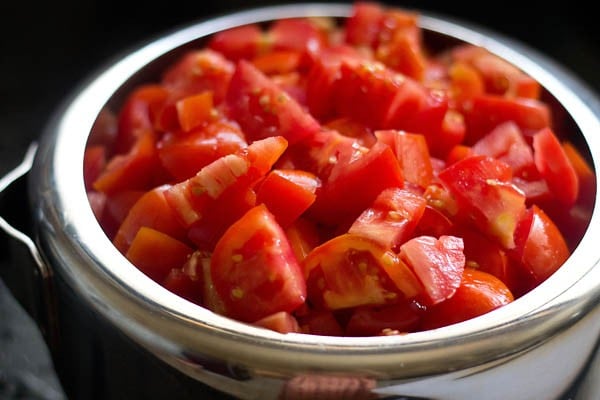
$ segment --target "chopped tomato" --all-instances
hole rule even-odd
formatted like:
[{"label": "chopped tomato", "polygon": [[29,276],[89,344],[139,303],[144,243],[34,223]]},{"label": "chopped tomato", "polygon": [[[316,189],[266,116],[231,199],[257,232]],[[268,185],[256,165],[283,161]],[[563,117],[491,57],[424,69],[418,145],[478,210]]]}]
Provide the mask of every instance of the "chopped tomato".
[{"label": "chopped tomato", "polygon": [[345,234],[336,237],[315,248],[304,260],[304,273],[307,278],[309,300],[315,305],[334,310],[365,305],[379,305],[396,303],[405,298],[411,298],[417,295],[422,289],[416,278],[407,266],[391,250],[387,249],[371,239],[361,236],[350,234]]},{"label": "chopped tomato", "polygon": [[240,61],[237,66],[228,89],[226,99],[232,118],[239,123],[249,140],[255,140],[273,136],[282,136],[291,144],[298,142],[302,139],[315,134],[320,128],[317,121],[283,90],[270,80],[266,76],[247,61]]},{"label": "chopped tomato", "polygon": [[291,314],[284,311],[280,311],[265,317],[253,322],[253,326],[254,325],[272,330],[281,333],[300,332],[300,328],[298,322],[295,317]]},{"label": "chopped tomato", "polygon": [[211,261],[211,274],[215,289],[225,307],[227,315],[243,321],[253,322],[280,311],[291,312],[303,304],[306,297],[306,287],[302,272],[284,232],[264,205],[258,205],[250,210],[228,228],[216,245]]},{"label": "chopped tomato", "polygon": [[[333,224],[353,220],[366,208],[373,202],[382,190],[393,187],[403,187],[402,173],[398,163],[390,148],[378,142],[363,156],[347,164],[339,162],[330,176],[317,193],[317,199],[309,211],[314,218],[327,224]],[[372,178],[377,175],[377,179]]]},{"label": "chopped tomato", "polygon": [[500,124],[509,121],[514,121],[526,134],[535,131],[551,126],[551,113],[548,105],[538,100],[525,98],[507,98],[502,96],[485,94],[476,96],[470,99],[468,106],[464,107],[464,113],[467,130],[467,136],[465,139],[467,144],[472,144],[490,132]]},{"label": "chopped tomato", "polygon": [[286,228],[299,218],[312,204],[316,198],[316,193],[319,183],[317,177],[306,171],[296,170],[273,169],[260,184],[257,190],[257,203],[264,203],[282,227]]},{"label": "chopped tomato", "polygon": [[152,187],[156,173],[158,170],[156,161],[157,157],[157,153],[155,145],[156,141],[155,135],[153,131],[145,131],[139,135],[133,147],[125,154],[119,154],[110,159],[102,172],[94,182],[93,187],[95,190],[109,194],[124,190],[146,190]]},{"label": "chopped tomato", "polygon": [[457,200],[460,210],[485,233],[494,238],[507,250],[515,247],[514,235],[518,222],[525,210],[525,195],[511,183],[512,172],[507,164],[487,156],[473,156],[462,160],[448,167],[439,173],[439,178]]},{"label": "chopped tomato", "polygon": [[158,143],[158,157],[165,170],[178,181],[186,180],[199,172],[202,168],[221,157],[238,152],[247,146],[243,133],[237,124],[221,120],[212,122],[205,126],[195,129],[184,135],[166,133]]},{"label": "chopped tomato", "polygon": [[156,65],[155,82],[142,82],[123,94],[120,108],[100,112],[91,130],[83,162],[83,176],[89,203],[104,232],[122,254],[168,290],[216,313],[275,331],[338,336],[396,335],[444,326],[486,313],[524,295],[556,272],[584,236],[595,207],[597,184],[591,159],[566,110],[549,97],[539,82],[485,47],[424,36],[419,13],[361,0],[353,5],[348,18],[291,18],[234,27],[189,44],[172,64]]},{"label": "chopped tomato", "polygon": [[354,234],[370,238],[387,248],[395,249],[411,237],[425,209],[426,201],[423,197],[416,195],[409,191],[398,188],[390,188],[382,191],[375,200],[371,207],[367,208],[350,227],[348,232]]},{"label": "chopped tomato", "polygon": [[430,304],[437,304],[452,296],[460,284],[462,275],[465,265],[464,245],[462,239],[454,236],[442,236],[438,239],[427,236],[419,236],[404,243],[400,248],[400,257],[409,265],[424,287],[424,299]]},{"label": "chopped tomato", "polygon": [[402,167],[404,179],[408,182],[423,188],[426,188],[431,182],[433,178],[433,169],[429,152],[426,140],[423,135],[394,130],[385,130],[383,131],[377,131],[374,133],[378,140],[383,142],[391,147],[399,161]]},{"label": "chopped tomato", "polygon": [[556,197],[558,201],[567,207],[571,207],[577,200],[579,193],[579,183],[578,176],[574,168],[566,154],[562,146],[550,128],[545,128],[538,132],[533,137],[533,144],[535,164],[543,177],[547,183],[550,190]]},{"label": "chopped tomato", "polygon": [[420,314],[416,308],[410,302],[402,302],[398,304],[375,307],[357,307],[350,318],[346,327],[346,334],[350,336],[373,336],[394,334],[398,334],[413,331],[418,327],[420,320]]},{"label": "chopped tomato", "polygon": [[266,43],[263,32],[260,26],[256,24],[251,24],[225,30],[214,34],[208,44],[208,47],[221,53],[229,59],[236,61],[243,58],[247,59],[251,59],[259,54],[263,53]]},{"label": "chopped tomato", "polygon": [[157,230],[177,239],[184,240],[186,236],[186,232],[178,222],[173,211],[167,202],[165,194],[172,187],[168,185],[164,185],[147,192],[134,203],[121,224],[113,240],[114,245],[124,254],[131,244],[140,227],[148,227]]},{"label": "chopped tomato", "polygon": [[515,254],[523,264],[534,276],[538,282],[544,281],[562,265],[566,260],[570,253],[564,237],[551,219],[538,207],[533,205],[523,217],[519,229],[523,232],[515,250]]},{"label": "chopped tomato", "polygon": [[234,71],[234,66],[233,62],[227,59],[221,54],[217,52],[209,50],[198,50],[189,52],[163,74],[162,83],[172,93],[171,98],[176,99],[208,91],[212,91],[215,104],[219,104],[224,99],[226,90]]},{"label": "chopped tomato", "polygon": [[464,321],[487,313],[507,304],[513,301],[514,297],[508,288],[504,285],[502,281],[490,274],[470,268],[466,268],[462,277],[461,283],[452,297],[428,309],[423,317],[421,329],[433,329]]},{"label": "chopped tomato", "polygon": [[168,235],[148,227],[144,226],[139,229],[125,254],[126,257],[144,273],[157,282],[162,283],[172,269],[181,267],[192,253],[194,249]]}]

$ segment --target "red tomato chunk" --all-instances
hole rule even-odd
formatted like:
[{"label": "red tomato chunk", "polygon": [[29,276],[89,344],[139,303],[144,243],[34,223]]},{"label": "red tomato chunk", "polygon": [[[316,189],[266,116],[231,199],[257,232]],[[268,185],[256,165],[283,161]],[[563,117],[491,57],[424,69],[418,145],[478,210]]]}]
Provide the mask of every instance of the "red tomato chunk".
[{"label": "red tomato chunk", "polygon": [[428,49],[416,13],[360,1],[343,24],[327,19],[292,19],[235,28],[209,36],[206,48],[192,49],[165,69],[161,79],[135,87],[115,114],[104,113],[95,130],[86,152],[83,173],[91,205],[106,234],[122,254],[143,273],[177,295],[220,314],[276,332],[342,336],[394,335],[442,327],[482,315],[515,300],[547,279],[565,262],[585,231],[594,203],[596,178],[590,165],[570,140],[558,113],[542,100],[543,88],[532,78],[486,49],[466,44],[435,51]]}]

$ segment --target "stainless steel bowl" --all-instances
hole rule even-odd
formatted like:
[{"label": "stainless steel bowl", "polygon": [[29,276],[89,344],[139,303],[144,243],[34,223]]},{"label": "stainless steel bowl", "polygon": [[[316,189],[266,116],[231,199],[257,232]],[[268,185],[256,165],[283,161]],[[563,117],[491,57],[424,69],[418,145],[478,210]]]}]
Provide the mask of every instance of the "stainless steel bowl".
[{"label": "stainless steel bowl", "polygon": [[[556,399],[573,383],[594,351],[600,332],[600,253],[596,247],[600,236],[600,213],[596,204],[587,232],[564,266],[536,289],[508,305],[483,316],[436,330],[386,337],[332,337],[277,333],[231,320],[179,298],[145,276],[116,250],[97,222],[86,198],[82,170],[84,149],[93,123],[103,107],[116,110],[128,89],[154,76],[178,55],[214,32],[240,25],[289,17],[324,16],[343,18],[349,15],[350,5],[306,4],[262,8],[213,19],[180,29],[151,42],[114,63],[94,77],[69,99],[42,136],[28,176],[33,224],[30,241],[2,223],[8,232],[26,243],[37,258],[35,267],[43,273],[46,329],[60,352],[69,351],[69,330],[75,324],[60,304],[75,302],[145,354],[163,369],[173,369],[181,379],[200,382],[241,399],[316,398],[395,398],[464,399],[468,398],[505,399]],[[590,156],[596,171],[600,156],[600,103],[597,97],[568,71],[532,49],[488,31],[423,13],[420,20],[428,41],[439,43],[465,42],[481,45],[522,69],[541,83],[545,97],[556,107],[566,111],[575,130],[580,132],[575,140],[582,152]],[[94,335],[95,326],[78,326],[79,331]],[[173,390],[181,390],[176,378]],[[17,173],[2,186],[9,186]]]}]

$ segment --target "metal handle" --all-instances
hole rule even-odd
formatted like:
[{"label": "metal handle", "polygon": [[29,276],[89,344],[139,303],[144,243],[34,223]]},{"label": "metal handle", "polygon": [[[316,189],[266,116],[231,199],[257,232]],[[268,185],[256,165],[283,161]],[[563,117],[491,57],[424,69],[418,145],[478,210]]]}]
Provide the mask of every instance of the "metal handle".
[{"label": "metal handle", "polygon": [[37,323],[51,351],[54,352],[57,347],[58,338],[55,299],[52,286],[52,271],[44,261],[32,237],[31,209],[28,204],[27,187],[28,174],[32,167],[37,149],[37,143],[33,143],[29,147],[21,163],[6,175],[0,179],[0,229],[8,235],[8,241],[0,243],[2,249],[0,275],[14,296],[28,313]]}]

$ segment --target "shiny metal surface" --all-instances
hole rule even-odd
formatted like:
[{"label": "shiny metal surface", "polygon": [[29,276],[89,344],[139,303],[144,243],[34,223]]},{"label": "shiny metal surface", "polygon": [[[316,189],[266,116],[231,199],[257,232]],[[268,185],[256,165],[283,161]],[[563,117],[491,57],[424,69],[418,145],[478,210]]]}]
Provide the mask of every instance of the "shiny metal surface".
[{"label": "shiny metal surface", "polygon": [[[488,398],[504,398],[517,388],[528,390],[526,398],[551,398],[565,390],[593,350],[600,332],[600,271],[597,244],[600,233],[600,217],[597,203],[587,233],[565,265],[538,288],[509,305],[481,317],[442,329],[399,336],[359,338],[282,334],[233,321],[195,305],[169,292],[145,276],[126,260],[109,241],[94,218],[85,194],[82,170],[84,147],[95,118],[103,107],[118,107],[121,95],[136,82],[149,77],[184,46],[211,33],[233,26],[288,17],[319,16],[345,17],[350,10],[348,5],[307,4],[266,8],[210,20],[176,31],[146,45],[103,70],[68,101],[49,126],[41,141],[31,175],[30,195],[34,205],[37,245],[43,258],[89,306],[107,318],[127,335],[176,369],[240,398],[276,399],[280,392],[293,393],[298,379],[341,379],[342,385],[356,385],[356,378],[377,395],[406,395],[437,398],[458,399],[470,388],[483,384],[493,385],[495,391]],[[583,135],[597,171],[600,157],[600,104],[594,94],[566,71],[541,55],[507,39],[433,16],[423,15],[420,23],[429,32],[484,46],[518,66],[538,80],[552,97],[566,109]],[[545,371],[544,385],[531,385],[526,370],[538,367]],[[548,363],[559,356],[562,363]],[[570,366],[570,373],[564,374],[565,365]]]}]

